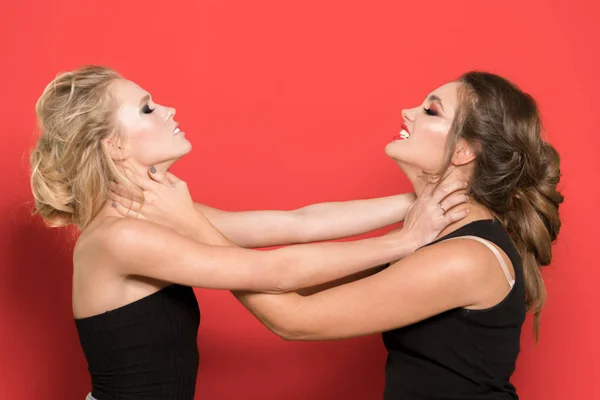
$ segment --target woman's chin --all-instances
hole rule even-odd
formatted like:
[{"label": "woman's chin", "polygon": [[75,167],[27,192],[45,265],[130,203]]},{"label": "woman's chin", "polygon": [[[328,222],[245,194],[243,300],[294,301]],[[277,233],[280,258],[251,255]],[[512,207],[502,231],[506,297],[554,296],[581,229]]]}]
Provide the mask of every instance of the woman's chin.
[{"label": "woman's chin", "polygon": [[393,158],[393,156],[392,156],[394,152],[393,150],[394,146],[394,141],[393,141],[391,142],[390,142],[385,146],[384,151],[387,156],[391,158]]},{"label": "woman's chin", "polygon": [[186,141],[186,144],[181,146],[181,147],[177,153],[177,154],[174,155],[173,159],[176,161],[182,158],[191,152],[192,148],[192,144],[188,141]]},{"label": "woman's chin", "polygon": [[403,163],[401,157],[399,157],[398,151],[394,147],[393,142],[392,142],[385,147],[385,153],[390,159],[396,163],[402,168],[403,168]]}]

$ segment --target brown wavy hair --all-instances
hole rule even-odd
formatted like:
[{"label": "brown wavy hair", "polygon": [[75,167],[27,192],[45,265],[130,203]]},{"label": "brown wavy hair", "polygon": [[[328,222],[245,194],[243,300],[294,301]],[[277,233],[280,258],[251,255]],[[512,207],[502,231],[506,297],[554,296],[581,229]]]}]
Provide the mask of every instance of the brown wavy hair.
[{"label": "brown wavy hair", "polygon": [[478,151],[469,185],[469,196],[492,211],[508,231],[523,260],[524,281],[526,289],[526,311],[534,313],[534,337],[538,338],[540,314],[546,298],[546,291],[539,267],[549,265],[552,259],[552,244],[556,239],[560,229],[559,207],[564,198],[557,188],[561,175],[559,154],[542,136],[542,123],[536,102],[532,97],[504,78],[490,73],[476,71],[464,74],[458,80],[461,84],[459,90],[459,106],[450,130],[447,150],[448,164],[458,139],[463,139]]}]

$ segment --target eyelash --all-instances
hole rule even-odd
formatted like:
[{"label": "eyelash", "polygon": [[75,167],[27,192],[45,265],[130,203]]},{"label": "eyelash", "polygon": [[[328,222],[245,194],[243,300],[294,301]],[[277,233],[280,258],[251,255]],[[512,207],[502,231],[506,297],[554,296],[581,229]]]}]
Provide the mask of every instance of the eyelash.
[{"label": "eyelash", "polygon": [[428,115],[432,116],[436,116],[438,115],[437,111],[433,110],[430,108],[424,108],[425,113]]},{"label": "eyelash", "polygon": [[153,108],[149,108],[151,107],[147,104],[145,104],[142,108],[142,113],[147,114],[149,114],[153,112],[154,110]]}]

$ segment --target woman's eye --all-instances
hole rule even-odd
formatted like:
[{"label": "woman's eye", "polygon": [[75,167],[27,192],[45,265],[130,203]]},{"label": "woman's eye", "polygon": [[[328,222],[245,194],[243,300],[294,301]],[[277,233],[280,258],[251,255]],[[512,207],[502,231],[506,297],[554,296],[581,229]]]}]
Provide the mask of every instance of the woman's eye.
[{"label": "woman's eye", "polygon": [[436,116],[438,115],[437,111],[433,109],[429,108],[424,108],[424,110],[427,115]]},{"label": "woman's eye", "polygon": [[149,108],[151,107],[147,104],[145,104],[142,108],[142,112],[146,114],[149,114],[153,112],[154,110],[154,108]]}]

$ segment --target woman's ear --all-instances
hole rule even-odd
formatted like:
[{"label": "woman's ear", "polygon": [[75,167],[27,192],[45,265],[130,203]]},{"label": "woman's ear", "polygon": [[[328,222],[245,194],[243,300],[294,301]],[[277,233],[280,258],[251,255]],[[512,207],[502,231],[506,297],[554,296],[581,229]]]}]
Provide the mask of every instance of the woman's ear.
[{"label": "woman's ear", "polygon": [[462,166],[467,164],[471,162],[475,159],[476,155],[476,150],[473,146],[468,143],[463,139],[459,139],[457,143],[451,160],[451,164],[455,166]]},{"label": "woman's ear", "polygon": [[117,161],[122,161],[128,158],[129,155],[127,150],[120,139],[117,135],[113,134],[108,137],[102,141],[102,145],[105,147],[106,151],[112,160]]}]

